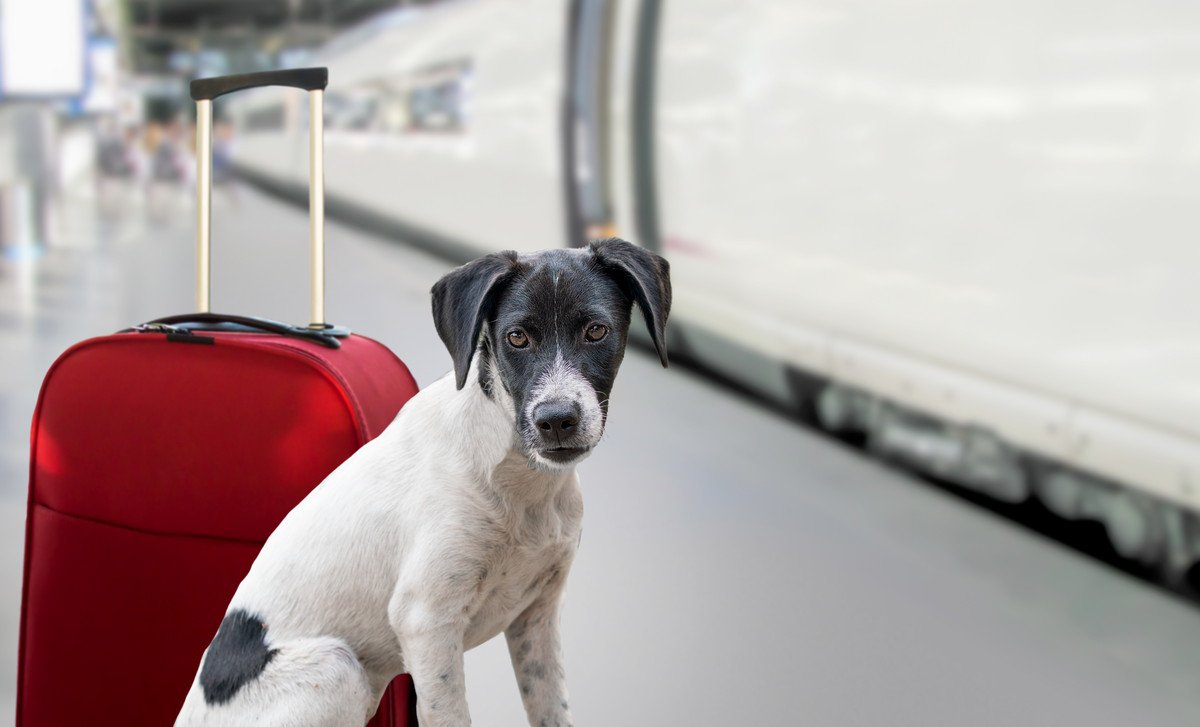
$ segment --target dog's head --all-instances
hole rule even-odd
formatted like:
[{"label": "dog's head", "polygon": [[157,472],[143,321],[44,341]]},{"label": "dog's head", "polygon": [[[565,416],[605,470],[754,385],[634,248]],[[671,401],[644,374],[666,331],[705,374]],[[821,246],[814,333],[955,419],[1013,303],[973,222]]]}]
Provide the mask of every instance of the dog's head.
[{"label": "dog's head", "polygon": [[632,306],[640,307],[663,366],[667,364],[665,329],[672,297],[667,262],[663,258],[620,239],[593,242],[587,249],[557,249],[521,256],[511,251],[490,255],[453,270],[432,287],[434,324],[453,358],[457,388],[465,387],[473,357],[478,356],[478,379],[485,393],[512,409],[519,443],[535,465],[551,469],[575,464],[599,442],[605,425],[609,395],[624,353]]}]

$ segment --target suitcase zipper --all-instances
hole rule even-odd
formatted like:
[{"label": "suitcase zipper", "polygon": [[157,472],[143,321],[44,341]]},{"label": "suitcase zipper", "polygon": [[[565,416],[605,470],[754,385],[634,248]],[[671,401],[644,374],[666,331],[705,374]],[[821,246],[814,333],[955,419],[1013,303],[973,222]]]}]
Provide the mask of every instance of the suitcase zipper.
[{"label": "suitcase zipper", "polygon": [[215,344],[215,338],[208,336],[200,336],[185,328],[161,323],[141,323],[127,330],[139,333],[165,333],[167,341],[171,342],[188,343],[207,345]]}]

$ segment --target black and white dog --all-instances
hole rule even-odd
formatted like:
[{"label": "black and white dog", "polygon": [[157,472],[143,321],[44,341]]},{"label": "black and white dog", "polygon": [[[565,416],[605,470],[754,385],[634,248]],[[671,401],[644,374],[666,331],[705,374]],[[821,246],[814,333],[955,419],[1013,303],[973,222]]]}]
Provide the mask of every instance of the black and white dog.
[{"label": "black and white dog", "polygon": [[571,725],[558,630],[560,600],[581,532],[582,501],[574,466],[597,445],[604,431],[610,390],[623,357],[632,306],[641,308],[662,362],[666,366],[665,327],[672,297],[666,260],[622,240],[610,239],[576,250],[559,249],[523,256],[511,252],[489,255],[450,272],[432,288],[435,327],[452,355],[454,370],[415,396],[386,430],[341,465],[280,523],[236,592],[183,705],[176,725],[361,726],[371,717],[387,684],[402,671],[414,676],[421,727],[462,726],[471,723],[464,688],[463,653],[504,631],[531,726],[548,727]]}]

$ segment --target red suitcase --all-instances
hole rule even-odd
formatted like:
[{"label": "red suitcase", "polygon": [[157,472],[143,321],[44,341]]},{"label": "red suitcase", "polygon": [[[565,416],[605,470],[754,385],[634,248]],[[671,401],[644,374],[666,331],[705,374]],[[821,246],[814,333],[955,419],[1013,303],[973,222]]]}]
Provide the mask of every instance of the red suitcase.
[{"label": "red suitcase", "polygon": [[[198,107],[198,309],[208,311],[208,224],[212,98],[250,86],[283,85],[309,89],[313,111],[311,226],[314,324],[303,329],[255,319],[199,314],[178,316],[77,344],[59,357],[46,376],[34,414],[19,661],[17,724],[41,727],[113,725],[159,727],[171,725],[234,591],[265,540],[285,514],[343,460],[384,429],[418,388],[406,367],[381,343],[323,324],[321,103],[328,72],[323,68],[197,80],[191,88]],[[411,680],[401,675],[388,690],[371,727],[411,727],[416,724]]]}]

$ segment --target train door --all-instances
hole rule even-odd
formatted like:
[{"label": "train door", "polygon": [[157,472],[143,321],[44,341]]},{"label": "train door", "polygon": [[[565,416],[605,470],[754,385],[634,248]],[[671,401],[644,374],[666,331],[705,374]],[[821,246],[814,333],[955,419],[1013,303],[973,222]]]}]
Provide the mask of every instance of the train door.
[{"label": "train door", "polygon": [[611,46],[614,3],[610,0],[573,0],[570,10],[566,50],[567,66],[562,133],[563,141],[564,183],[568,246],[580,246],[590,240],[614,235],[610,183],[609,118]]},{"label": "train door", "polygon": [[694,0],[688,3],[641,0],[633,18],[623,26],[625,55],[632,59],[628,94],[631,195],[638,241],[666,256],[671,263],[675,288],[675,313],[689,353],[771,398],[785,402],[793,396],[781,361],[795,360],[801,349],[818,369],[822,350],[817,336],[800,321],[790,305],[795,293],[785,274],[797,235],[795,199],[798,171],[793,165],[798,138],[794,119],[773,86],[776,76],[789,74],[787,49],[772,40],[786,36],[789,2],[772,1]]}]

